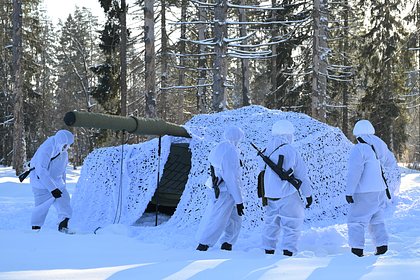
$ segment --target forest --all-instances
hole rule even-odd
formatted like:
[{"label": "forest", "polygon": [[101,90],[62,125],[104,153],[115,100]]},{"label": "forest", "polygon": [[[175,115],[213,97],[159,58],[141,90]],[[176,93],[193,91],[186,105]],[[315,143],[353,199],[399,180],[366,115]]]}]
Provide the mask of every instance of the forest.
[{"label": "forest", "polygon": [[255,104],[274,109],[304,113],[320,121],[339,128],[351,141],[353,124],[361,118],[369,119],[375,127],[377,135],[386,142],[399,161],[415,167],[420,165],[420,0],[272,0],[268,1],[248,0],[138,0],[99,0],[105,20],[98,20],[88,8],[78,7],[56,25],[48,16],[41,0],[1,0],[0,11],[0,165],[13,166],[17,174],[21,172],[40,144],[58,129],[70,129],[75,135],[76,141],[70,155],[72,164],[76,166],[82,165],[84,159],[94,148],[145,141],[149,138],[105,130],[67,127],[62,120],[66,112],[78,111],[161,119],[176,124],[183,124],[195,115],[213,113]]}]

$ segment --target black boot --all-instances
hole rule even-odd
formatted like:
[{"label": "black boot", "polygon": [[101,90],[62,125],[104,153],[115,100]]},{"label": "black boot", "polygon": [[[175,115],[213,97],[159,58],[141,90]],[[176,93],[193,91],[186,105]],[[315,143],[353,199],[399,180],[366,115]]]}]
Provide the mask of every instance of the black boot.
[{"label": "black boot", "polygon": [[64,220],[59,223],[58,229],[60,232],[67,231],[68,229],[68,224],[69,218],[65,218]]},{"label": "black boot", "polygon": [[363,249],[355,248],[351,248],[351,252],[357,256],[360,257],[364,256],[363,255]]},{"label": "black boot", "polygon": [[225,242],[221,245],[221,249],[224,250],[231,251],[232,249],[232,244],[230,244],[226,242]]},{"label": "black boot", "polygon": [[200,243],[196,249],[196,250],[203,251],[207,251],[209,247],[210,246],[206,245]]},{"label": "black boot", "polygon": [[388,249],[388,246],[387,245],[383,245],[383,246],[376,247],[376,250],[375,255],[381,255],[386,253]]},{"label": "black boot", "polygon": [[291,251],[287,250],[283,250],[283,255],[288,256],[292,256],[293,254]]},{"label": "black boot", "polygon": [[274,254],[275,252],[275,250],[267,250],[266,248],[265,253],[268,254]]},{"label": "black boot", "polygon": [[42,228],[39,226],[32,226],[32,230],[39,230]]}]

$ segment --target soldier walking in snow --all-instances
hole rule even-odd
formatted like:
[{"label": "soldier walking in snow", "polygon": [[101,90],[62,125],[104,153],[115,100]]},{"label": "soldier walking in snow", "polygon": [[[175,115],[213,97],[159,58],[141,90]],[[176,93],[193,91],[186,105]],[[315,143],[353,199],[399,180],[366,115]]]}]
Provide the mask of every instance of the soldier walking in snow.
[{"label": "soldier walking in snow", "polygon": [[264,175],[264,197],[267,201],[265,211],[262,241],[266,254],[274,254],[281,229],[283,232],[283,241],[281,245],[284,255],[291,256],[297,252],[297,243],[304,220],[304,207],[300,195],[306,196],[306,209],[312,204],[310,183],[307,172],[307,168],[303,160],[294,148],[290,145],[293,141],[294,128],[293,124],[286,120],[282,120],[275,123],[272,128],[272,137],[264,154],[278,167],[279,171],[276,171],[269,167],[265,161],[261,160],[259,162],[260,170],[265,170]]},{"label": "soldier walking in snow", "polygon": [[210,200],[207,210],[201,221],[198,237],[199,244],[196,250],[205,251],[210,247],[214,246],[222,234],[221,242],[223,242],[220,249],[232,251],[232,246],[236,241],[240,232],[242,221],[242,216],[244,213],[244,209],[241,191],[241,179],[240,152],[237,146],[244,135],[243,131],[239,128],[235,126],[230,126],[224,132],[224,136],[225,140],[217,145],[211,152],[209,156],[210,165],[214,168],[213,185],[215,189],[215,197]]},{"label": "soldier walking in snow", "polygon": [[32,213],[31,221],[33,230],[39,230],[44,223],[49,210],[50,206],[54,205],[57,211],[59,221],[58,230],[62,232],[68,232],[68,222],[71,217],[72,211],[70,203],[70,197],[66,187],[66,167],[68,163],[68,155],[67,150],[74,141],[74,137],[72,133],[66,130],[59,130],[54,136],[50,137],[40,145],[30,162],[31,171],[30,176],[30,181],[34,197],[35,207]]},{"label": "soldier walking in snow", "polygon": [[375,255],[380,255],[385,253],[388,248],[388,236],[384,221],[383,210],[386,205],[386,196],[391,199],[382,171],[382,167],[386,168],[396,165],[396,160],[392,153],[384,142],[378,137],[374,135],[375,130],[371,123],[367,120],[360,120],[354,125],[353,134],[359,142],[351,148],[348,164],[346,199],[350,206],[348,216],[348,232],[349,244],[352,253],[360,257],[363,256],[363,252],[365,240],[365,230],[368,227],[376,247]]}]

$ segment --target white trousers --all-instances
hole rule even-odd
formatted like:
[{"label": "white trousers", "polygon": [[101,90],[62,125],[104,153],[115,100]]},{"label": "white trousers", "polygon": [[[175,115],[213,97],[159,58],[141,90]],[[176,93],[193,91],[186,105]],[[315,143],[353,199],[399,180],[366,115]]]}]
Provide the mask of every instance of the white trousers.
[{"label": "white trousers", "polygon": [[212,198],[209,203],[205,213],[202,218],[197,235],[198,242],[205,245],[214,246],[221,236],[221,243],[225,242],[233,244],[237,241],[240,232],[242,221],[242,217],[238,215],[236,206],[233,197],[226,191],[221,191],[218,199]]},{"label": "white trousers", "polygon": [[52,204],[56,208],[58,217],[58,222],[60,222],[66,218],[71,218],[72,213],[72,209],[70,203],[70,197],[68,191],[64,188],[60,189],[62,192],[62,196],[56,200],[52,195],[47,189],[32,188],[35,204],[32,214],[31,221],[32,226],[43,226],[50,207]]},{"label": "white trousers", "polygon": [[297,243],[300,236],[301,228],[304,221],[304,210],[303,205],[298,193],[296,192],[293,194],[278,200],[272,200],[268,199],[268,203],[265,209],[264,224],[262,240],[262,244],[265,250],[275,250],[276,248],[281,230],[283,235],[281,245],[282,250],[288,250],[294,253],[297,253]]},{"label": "white trousers", "polygon": [[373,240],[374,245],[377,247],[389,244],[388,243],[388,235],[385,227],[383,210],[386,204],[385,190],[380,192],[358,193],[353,195],[354,203],[350,204],[348,219],[348,230],[349,246],[352,248],[364,249],[365,241],[365,231],[368,229]]}]

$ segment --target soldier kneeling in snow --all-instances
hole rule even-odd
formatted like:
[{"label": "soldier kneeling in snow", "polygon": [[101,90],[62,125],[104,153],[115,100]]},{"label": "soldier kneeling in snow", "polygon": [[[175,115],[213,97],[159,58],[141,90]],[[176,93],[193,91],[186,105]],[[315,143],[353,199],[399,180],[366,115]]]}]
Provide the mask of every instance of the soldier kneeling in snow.
[{"label": "soldier kneeling in snow", "polygon": [[240,153],[237,147],[239,141],[243,138],[244,134],[242,130],[235,126],[230,126],[224,132],[224,138],[227,140],[218,144],[211,152],[209,156],[209,160],[211,165],[214,170],[213,187],[216,187],[215,197],[210,200],[207,210],[201,221],[198,237],[199,244],[196,250],[205,251],[216,243],[223,232],[221,249],[226,250],[232,250],[232,246],[236,241],[240,232],[242,221],[243,209],[244,209],[241,191],[241,180]]},{"label": "soldier kneeling in snow", "polygon": [[371,123],[367,120],[360,120],[354,125],[353,134],[359,142],[351,148],[348,164],[346,199],[350,205],[348,217],[348,231],[349,245],[353,254],[362,258],[365,240],[365,230],[368,226],[373,239],[376,249],[375,255],[380,255],[385,253],[388,248],[388,236],[384,221],[383,210],[386,205],[386,195],[390,199],[390,194],[383,176],[382,167],[391,167],[396,164],[395,158],[384,142],[378,137],[374,135],[375,130]]},{"label": "soldier kneeling in snow", "polygon": [[58,230],[62,232],[68,232],[68,222],[71,217],[72,211],[70,203],[70,197],[66,187],[66,167],[68,163],[68,155],[67,150],[74,141],[74,137],[72,133],[66,130],[59,130],[54,136],[50,137],[41,144],[31,160],[30,165],[31,168],[30,179],[35,202],[35,207],[32,213],[31,221],[33,230],[40,230],[41,226],[43,225],[51,205],[54,205],[57,210],[59,221]]}]

